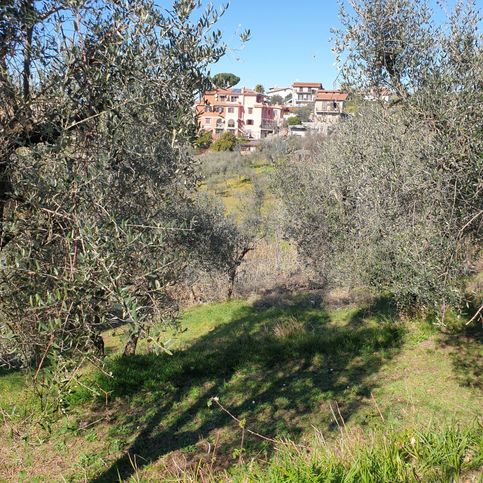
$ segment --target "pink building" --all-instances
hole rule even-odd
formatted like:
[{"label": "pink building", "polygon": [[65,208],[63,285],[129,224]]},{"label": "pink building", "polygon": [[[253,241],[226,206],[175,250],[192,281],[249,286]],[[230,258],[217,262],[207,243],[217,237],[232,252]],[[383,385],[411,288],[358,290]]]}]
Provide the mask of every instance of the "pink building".
[{"label": "pink building", "polygon": [[196,105],[196,111],[201,129],[211,132],[214,138],[225,132],[231,132],[237,136],[245,137],[249,139],[261,139],[278,131],[282,121],[282,106],[269,105],[265,100],[265,96],[250,89],[244,88],[238,89],[233,88],[229,89],[219,89],[205,93],[200,101]]}]

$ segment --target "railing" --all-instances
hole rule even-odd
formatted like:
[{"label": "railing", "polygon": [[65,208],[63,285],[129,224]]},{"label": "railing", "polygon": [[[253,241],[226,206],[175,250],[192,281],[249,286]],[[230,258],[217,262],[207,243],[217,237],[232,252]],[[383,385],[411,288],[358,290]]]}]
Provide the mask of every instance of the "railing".
[{"label": "railing", "polygon": [[272,129],[277,127],[277,121],[271,120],[262,120],[261,127],[263,129]]}]

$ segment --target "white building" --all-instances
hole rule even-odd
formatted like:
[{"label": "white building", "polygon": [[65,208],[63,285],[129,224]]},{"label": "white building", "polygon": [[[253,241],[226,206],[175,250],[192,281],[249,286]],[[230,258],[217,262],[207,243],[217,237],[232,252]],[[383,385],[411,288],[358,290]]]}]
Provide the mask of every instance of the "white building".
[{"label": "white building", "polygon": [[271,87],[266,94],[269,97],[276,95],[280,96],[284,99],[290,99],[284,104],[291,107],[302,107],[314,102],[316,93],[323,88],[321,82],[295,82],[289,87]]},{"label": "white building", "polygon": [[302,107],[307,105],[315,101],[315,96],[319,90],[324,89],[321,83],[294,82],[292,85],[292,107]]},{"label": "white building", "polygon": [[292,98],[293,94],[293,89],[290,85],[290,87],[273,87],[269,89],[266,93],[267,97],[271,97],[276,95],[281,96],[284,100],[288,98],[288,97]]}]

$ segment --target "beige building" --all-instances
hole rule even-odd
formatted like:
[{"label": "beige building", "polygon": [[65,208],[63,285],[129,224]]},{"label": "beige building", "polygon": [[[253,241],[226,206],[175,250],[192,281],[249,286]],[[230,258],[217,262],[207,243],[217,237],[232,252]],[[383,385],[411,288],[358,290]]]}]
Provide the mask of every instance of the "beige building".
[{"label": "beige building", "polygon": [[335,90],[319,90],[316,94],[315,98],[314,111],[315,121],[322,122],[329,124],[333,124],[339,120],[343,114],[344,102],[347,98],[348,94]]}]

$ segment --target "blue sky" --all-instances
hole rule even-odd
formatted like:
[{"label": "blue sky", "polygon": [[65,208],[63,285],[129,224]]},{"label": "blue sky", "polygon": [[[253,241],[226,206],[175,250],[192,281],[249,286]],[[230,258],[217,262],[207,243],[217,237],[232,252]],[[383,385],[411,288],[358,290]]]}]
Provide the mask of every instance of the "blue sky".
[{"label": "blue sky", "polygon": [[[338,5],[336,0],[230,0],[228,9],[217,25],[223,32],[225,40],[231,48],[224,58],[212,67],[212,74],[223,72],[231,72],[239,76],[241,80],[238,86],[254,87],[258,83],[262,84],[266,89],[273,86],[289,86],[293,81],[321,82],[326,89],[336,88],[338,73],[332,49],[330,28],[339,26],[338,15]],[[239,34],[245,29],[251,29],[251,39],[240,49]],[[476,0],[477,7],[482,8],[483,0]],[[222,0],[212,0],[214,5],[220,5]],[[456,0],[449,0],[448,4],[453,6]],[[430,2],[436,5],[436,0]]]},{"label": "blue sky", "polygon": [[[231,72],[241,77],[240,86],[254,87],[258,82],[268,88],[276,85],[281,86],[290,85],[293,81],[322,82],[325,88],[333,88],[337,75],[330,40],[330,28],[338,25],[338,9],[336,0],[231,0],[228,10],[219,22],[219,28],[223,31],[226,43],[232,48],[221,61],[212,68],[212,73]],[[240,50],[240,42],[237,34],[248,28],[251,32],[251,39]]]}]

